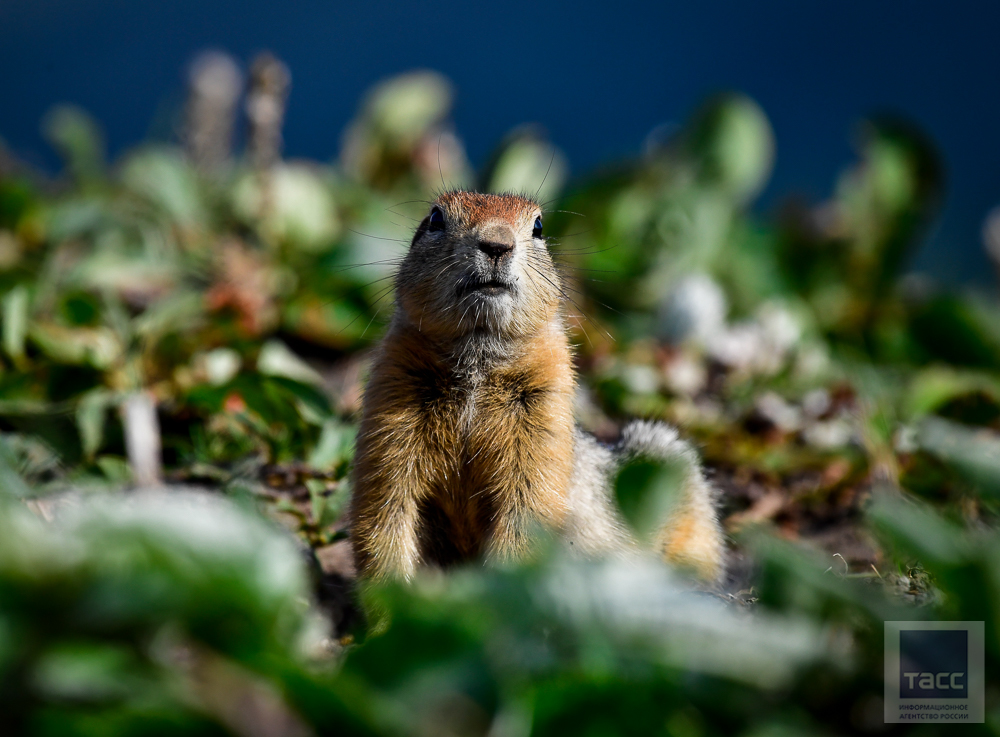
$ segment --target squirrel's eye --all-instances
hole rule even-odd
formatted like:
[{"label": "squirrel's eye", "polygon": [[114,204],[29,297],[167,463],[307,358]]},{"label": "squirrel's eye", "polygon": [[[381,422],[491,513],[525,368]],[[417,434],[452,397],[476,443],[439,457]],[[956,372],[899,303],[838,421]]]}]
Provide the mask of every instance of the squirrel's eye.
[{"label": "squirrel's eye", "polygon": [[536,217],[533,228],[533,232],[532,234],[534,238],[541,238],[542,234],[542,222],[541,217]]},{"label": "squirrel's eye", "polygon": [[445,228],[445,219],[442,211],[438,208],[434,207],[429,215],[428,224],[428,230],[432,232],[443,231]]}]

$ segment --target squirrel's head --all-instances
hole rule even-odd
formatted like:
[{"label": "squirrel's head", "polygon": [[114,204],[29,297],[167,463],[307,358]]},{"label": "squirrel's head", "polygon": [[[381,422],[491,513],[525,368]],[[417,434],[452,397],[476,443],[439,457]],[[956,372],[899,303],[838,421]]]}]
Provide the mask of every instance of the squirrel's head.
[{"label": "squirrel's head", "polygon": [[397,302],[410,322],[424,332],[457,338],[477,331],[500,337],[518,337],[533,334],[551,320],[558,310],[561,285],[542,234],[542,211],[538,203],[527,197],[510,194],[484,194],[453,190],[438,197],[418,227],[396,280]]}]

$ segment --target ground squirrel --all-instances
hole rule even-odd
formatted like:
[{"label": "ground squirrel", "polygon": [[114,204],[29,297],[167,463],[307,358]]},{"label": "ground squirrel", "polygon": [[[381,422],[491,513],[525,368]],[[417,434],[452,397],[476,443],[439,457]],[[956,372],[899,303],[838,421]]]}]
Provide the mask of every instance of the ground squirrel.
[{"label": "ground squirrel", "polygon": [[703,578],[717,580],[723,569],[724,544],[710,487],[703,477],[697,454],[668,425],[637,421],[626,427],[616,448],[605,447],[575,427],[573,412],[576,384],[561,303],[564,291],[542,235],[542,208],[528,197],[453,191],[439,196],[417,229],[396,277],[396,309],[389,330],[376,354],[364,396],[353,478],[350,533],[357,566],[363,577],[410,577],[421,564],[443,566],[483,556],[496,560],[517,559],[527,551],[538,523],[558,530],[574,549],[592,555],[637,547],[616,508],[611,489],[617,466],[629,457],[643,456],[683,463],[685,478],[681,498],[661,527],[654,546],[668,560],[693,569]]}]

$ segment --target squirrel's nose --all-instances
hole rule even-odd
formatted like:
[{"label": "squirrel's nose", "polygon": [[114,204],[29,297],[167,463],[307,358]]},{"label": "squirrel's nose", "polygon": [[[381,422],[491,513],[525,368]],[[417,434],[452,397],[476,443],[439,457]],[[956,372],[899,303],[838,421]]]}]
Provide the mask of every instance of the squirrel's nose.
[{"label": "squirrel's nose", "polygon": [[489,258],[495,261],[499,261],[513,250],[515,244],[493,241],[479,241],[478,248]]}]

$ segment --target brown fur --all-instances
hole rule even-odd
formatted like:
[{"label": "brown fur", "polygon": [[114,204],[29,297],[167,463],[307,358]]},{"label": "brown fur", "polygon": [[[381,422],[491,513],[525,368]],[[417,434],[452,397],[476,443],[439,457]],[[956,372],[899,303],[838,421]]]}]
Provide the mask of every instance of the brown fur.
[{"label": "brown fur", "polygon": [[[500,560],[522,557],[530,548],[529,536],[536,523],[559,529],[569,518],[570,487],[576,444],[572,407],[575,385],[570,351],[560,307],[559,279],[543,240],[532,237],[532,226],[541,209],[534,201],[521,196],[449,192],[435,202],[446,220],[445,229],[435,233],[429,216],[420,224],[396,280],[397,311],[372,365],[357,444],[351,517],[351,537],[359,572],[368,577],[410,577],[421,564],[444,566],[483,556]],[[663,543],[665,550],[698,546],[687,534]],[[513,250],[501,256],[488,256],[488,244],[508,244]],[[489,279],[509,286],[503,289],[478,291]]]}]

